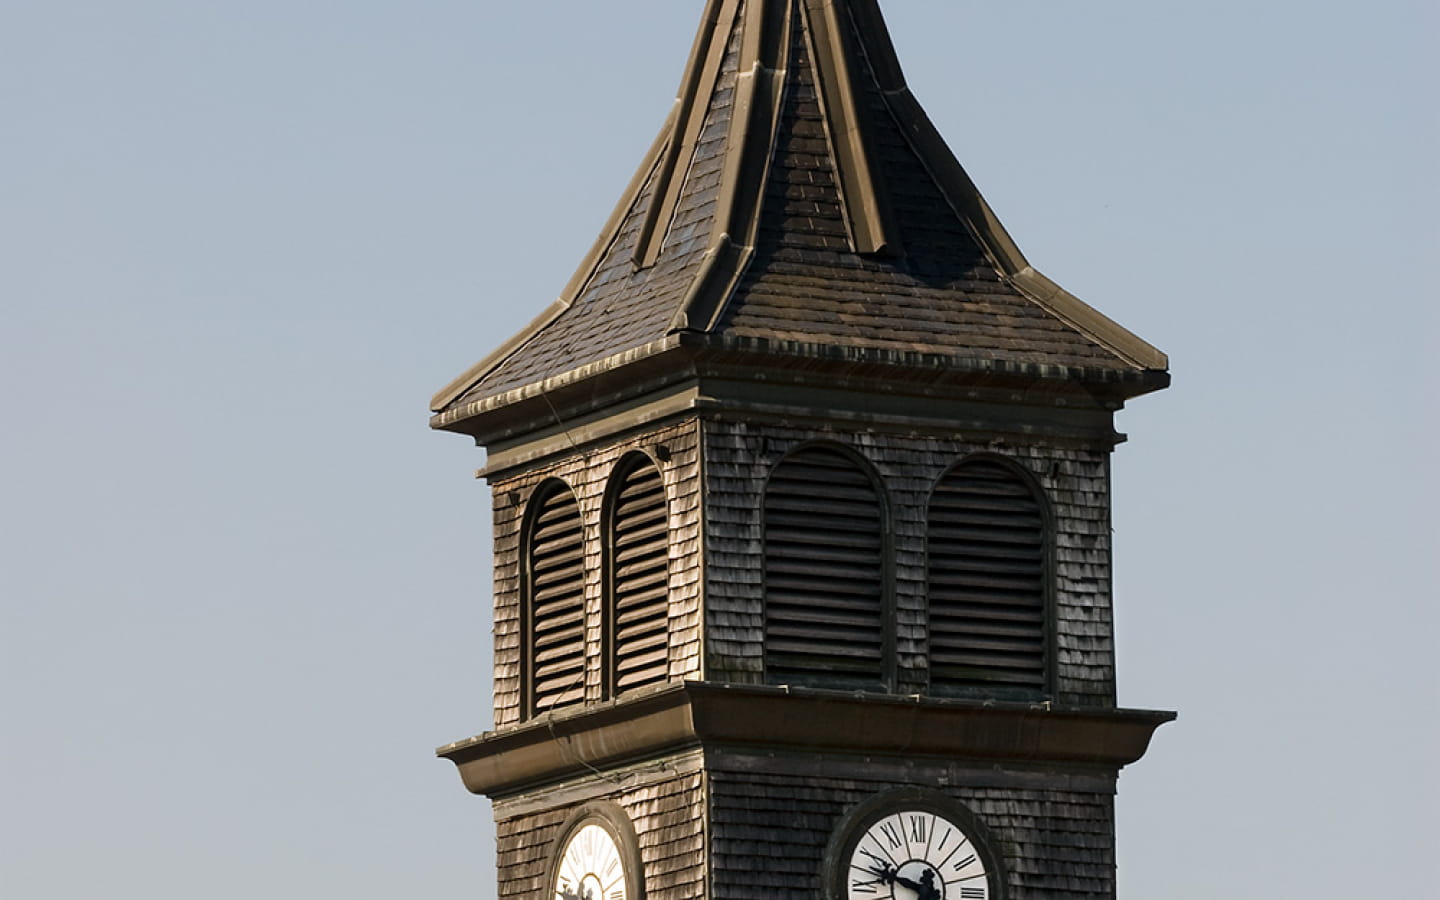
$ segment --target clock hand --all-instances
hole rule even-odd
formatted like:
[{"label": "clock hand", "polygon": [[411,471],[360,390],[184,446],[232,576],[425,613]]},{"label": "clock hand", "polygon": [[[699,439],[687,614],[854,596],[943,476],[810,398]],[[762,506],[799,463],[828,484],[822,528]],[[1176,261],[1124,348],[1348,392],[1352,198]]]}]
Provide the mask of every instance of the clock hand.
[{"label": "clock hand", "polygon": [[933,878],[919,882],[899,874],[898,868],[888,865],[870,869],[870,873],[875,875],[887,884],[892,885],[898,884],[916,892],[918,900],[943,900],[943,895],[933,883]]},{"label": "clock hand", "polygon": [[898,869],[887,863],[882,863],[871,867],[868,871],[886,884],[893,885],[898,877]]},{"label": "clock hand", "polygon": [[916,892],[923,899],[926,895],[926,888],[920,883],[908,878],[896,874],[893,881]]}]

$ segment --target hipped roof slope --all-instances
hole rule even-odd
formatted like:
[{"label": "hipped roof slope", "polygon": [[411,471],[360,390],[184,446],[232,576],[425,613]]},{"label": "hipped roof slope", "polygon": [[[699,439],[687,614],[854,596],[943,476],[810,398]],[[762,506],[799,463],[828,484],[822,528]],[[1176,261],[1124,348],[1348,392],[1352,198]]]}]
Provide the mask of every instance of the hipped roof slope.
[{"label": "hipped roof slope", "polygon": [[781,355],[847,355],[882,364],[922,364],[1105,384],[1124,397],[1164,387],[1168,362],[1162,353],[1046,279],[1026,261],[910,93],[875,0],[709,0],[673,111],[593,249],[557,301],[529,326],[434,397],[435,427],[447,428],[557,376],[601,369],[671,348],[680,339]]}]

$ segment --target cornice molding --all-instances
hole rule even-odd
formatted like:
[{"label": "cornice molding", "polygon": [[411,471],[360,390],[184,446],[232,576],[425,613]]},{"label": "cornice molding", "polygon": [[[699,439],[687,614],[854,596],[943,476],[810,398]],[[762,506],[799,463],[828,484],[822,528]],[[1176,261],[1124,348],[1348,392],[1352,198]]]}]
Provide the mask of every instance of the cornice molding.
[{"label": "cornice molding", "polygon": [[1141,710],[1064,710],[1038,705],[857,694],[810,689],[689,682],[673,684],[629,698],[543,716],[535,720],[440,747],[436,755],[454,762],[468,791],[493,797],[508,796],[609,767],[641,762],[695,747],[858,754],[883,757],[940,758],[991,763],[1044,764],[1117,770],[1142,758],[1157,727],[1176,718],[1173,712]]}]

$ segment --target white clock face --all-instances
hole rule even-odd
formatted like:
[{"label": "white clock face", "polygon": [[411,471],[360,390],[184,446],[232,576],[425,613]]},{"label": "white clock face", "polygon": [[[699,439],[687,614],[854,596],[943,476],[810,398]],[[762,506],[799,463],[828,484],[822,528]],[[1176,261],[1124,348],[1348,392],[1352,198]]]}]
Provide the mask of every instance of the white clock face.
[{"label": "white clock face", "polygon": [[980,848],[955,824],[937,813],[917,809],[900,811],[878,819],[863,832],[851,855],[846,879],[848,900],[991,900],[990,882]]},{"label": "white clock face", "polygon": [[555,881],[554,900],[628,900],[628,888],[620,849],[610,832],[598,824],[591,823],[584,825],[572,834],[562,854]]}]

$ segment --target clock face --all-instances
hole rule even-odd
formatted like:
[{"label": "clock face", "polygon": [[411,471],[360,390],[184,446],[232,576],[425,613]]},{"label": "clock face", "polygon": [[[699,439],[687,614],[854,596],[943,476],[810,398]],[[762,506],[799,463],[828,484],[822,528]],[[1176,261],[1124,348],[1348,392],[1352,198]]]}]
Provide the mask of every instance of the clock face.
[{"label": "clock face", "polygon": [[585,823],[571,835],[562,852],[556,873],[553,900],[632,900],[620,848],[611,833],[597,822]]},{"label": "clock face", "polygon": [[989,876],[982,851],[964,830],[944,815],[928,810],[915,808],[884,814],[863,829],[849,857],[845,881],[848,900],[992,900]]}]

